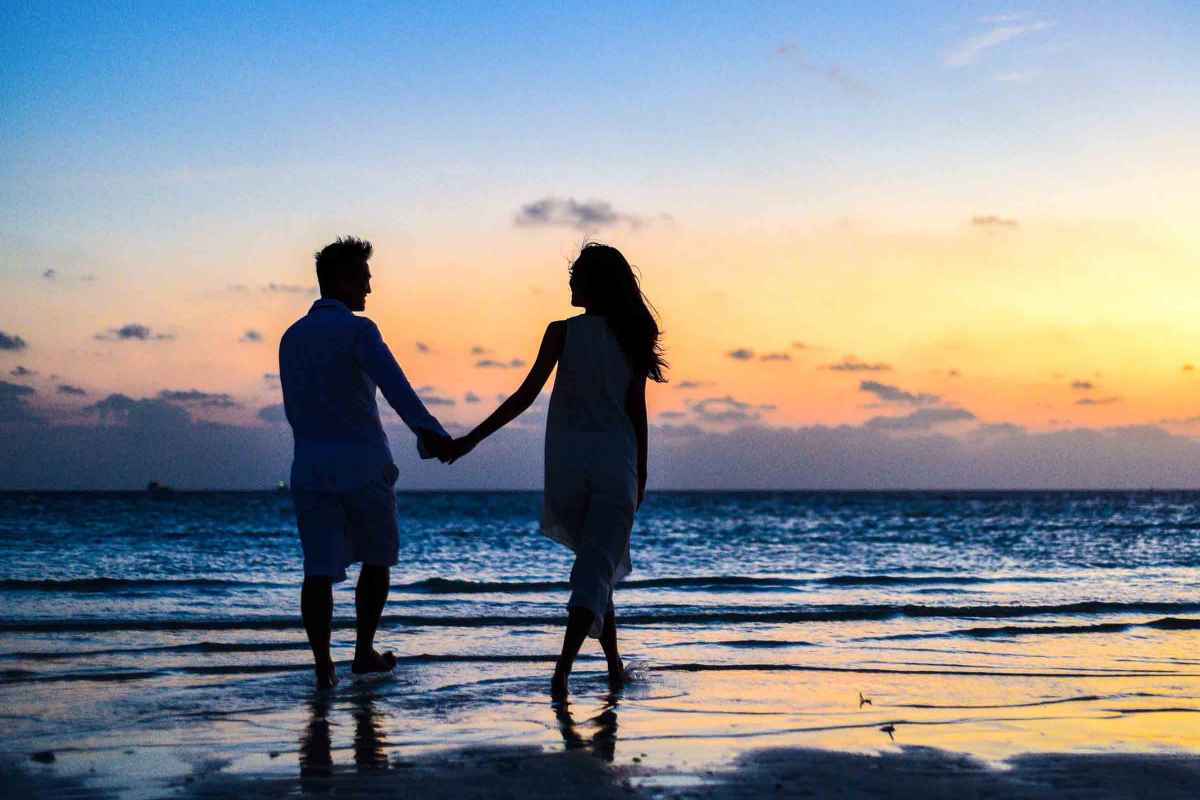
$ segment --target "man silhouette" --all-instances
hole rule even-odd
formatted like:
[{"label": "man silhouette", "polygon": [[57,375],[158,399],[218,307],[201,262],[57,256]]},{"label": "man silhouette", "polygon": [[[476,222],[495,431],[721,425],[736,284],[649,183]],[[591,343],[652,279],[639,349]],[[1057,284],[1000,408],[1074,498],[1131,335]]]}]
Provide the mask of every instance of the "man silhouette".
[{"label": "man silhouette", "polygon": [[450,438],[417,396],[371,320],[351,313],[364,310],[371,277],[368,263],[373,249],[370,242],[344,236],[316,253],[316,271],[322,297],[283,334],[279,349],[280,373],[286,414],[295,441],[291,486],[304,558],[304,579],[301,597],[302,618],[314,656],[317,688],[330,688],[338,681],[330,652],[333,583],[344,581],[348,564],[363,563],[356,589],[357,640],[352,670],[355,674],[390,671],[397,661],[393,653],[380,654],[373,648],[374,637],[389,591],[389,567],[397,562],[399,548],[394,485],[398,475],[376,405],[376,387],[417,437],[422,457],[443,457]]}]

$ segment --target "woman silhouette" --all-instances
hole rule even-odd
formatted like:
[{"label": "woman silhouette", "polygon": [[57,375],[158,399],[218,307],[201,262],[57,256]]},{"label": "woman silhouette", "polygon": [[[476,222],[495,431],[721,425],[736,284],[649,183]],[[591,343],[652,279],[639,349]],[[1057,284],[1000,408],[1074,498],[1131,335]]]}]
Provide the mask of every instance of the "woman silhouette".
[{"label": "woman silhouette", "polygon": [[659,328],[627,259],[613,246],[586,244],[570,267],[571,305],[584,308],[586,313],[548,324],[536,361],[519,389],[482,423],[451,446],[451,461],[458,458],[527,409],[537,397],[556,364],[557,373],[551,397],[545,441],[545,488],[541,532],[571,549],[576,556],[570,577],[569,615],[561,652],[551,684],[552,698],[565,699],[569,675],[584,638],[590,633],[599,639],[607,660],[610,685],[619,686],[624,680],[624,668],[618,651],[612,594],[614,585],[630,572],[629,544],[634,515],[644,498],[647,474],[646,380],[665,382]]}]

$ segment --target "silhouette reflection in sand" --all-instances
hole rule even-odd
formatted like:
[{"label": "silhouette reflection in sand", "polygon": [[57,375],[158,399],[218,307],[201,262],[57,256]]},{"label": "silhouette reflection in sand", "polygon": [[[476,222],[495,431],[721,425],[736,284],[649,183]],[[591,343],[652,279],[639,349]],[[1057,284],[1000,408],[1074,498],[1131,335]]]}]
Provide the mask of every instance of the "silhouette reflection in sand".
[{"label": "silhouette reflection in sand", "polygon": [[[331,714],[332,698],[328,692],[317,692],[310,703],[310,717],[299,741],[299,763],[302,786],[319,791],[327,791],[328,787],[321,788],[322,779],[331,777],[334,773]],[[375,694],[369,690],[355,692],[350,698],[352,718],[354,722],[353,749],[354,764],[357,772],[371,772],[388,768],[387,741],[382,716],[378,711]]]},{"label": "silhouette reflection in sand", "polygon": [[[589,750],[598,758],[606,762],[614,761],[618,724],[618,717],[616,711],[620,698],[620,692],[613,692],[607,696],[605,706],[601,712],[582,723],[576,723],[568,702],[555,703],[554,707],[560,731],[566,750]],[[585,738],[585,733],[594,728],[590,738]],[[581,732],[581,728],[589,729]]]}]

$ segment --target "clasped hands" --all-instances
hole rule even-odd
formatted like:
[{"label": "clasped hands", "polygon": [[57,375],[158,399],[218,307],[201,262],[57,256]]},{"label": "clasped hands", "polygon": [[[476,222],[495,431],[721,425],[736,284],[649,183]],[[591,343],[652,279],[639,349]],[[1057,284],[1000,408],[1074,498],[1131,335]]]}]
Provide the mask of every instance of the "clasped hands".
[{"label": "clasped hands", "polygon": [[426,450],[444,464],[451,464],[471,451],[477,443],[469,436],[465,436],[456,438],[448,436],[441,436],[429,431],[422,431],[420,435],[421,443]]}]

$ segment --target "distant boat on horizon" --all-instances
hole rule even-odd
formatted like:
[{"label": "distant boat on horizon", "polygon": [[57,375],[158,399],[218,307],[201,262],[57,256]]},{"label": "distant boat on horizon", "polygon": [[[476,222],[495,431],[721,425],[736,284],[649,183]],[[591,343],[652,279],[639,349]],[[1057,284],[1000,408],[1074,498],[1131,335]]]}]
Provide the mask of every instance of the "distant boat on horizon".
[{"label": "distant boat on horizon", "polygon": [[146,492],[152,495],[160,495],[172,493],[174,491],[172,487],[162,484],[157,481],[149,481],[146,487]]}]

